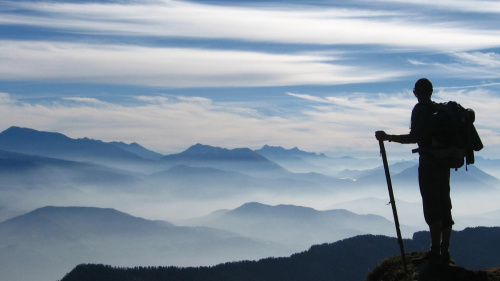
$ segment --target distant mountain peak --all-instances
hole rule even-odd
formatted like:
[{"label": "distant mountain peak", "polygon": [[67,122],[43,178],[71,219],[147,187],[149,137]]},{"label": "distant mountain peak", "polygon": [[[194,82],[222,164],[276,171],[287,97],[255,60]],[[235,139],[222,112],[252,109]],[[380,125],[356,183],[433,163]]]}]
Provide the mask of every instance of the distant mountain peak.
[{"label": "distant mountain peak", "polygon": [[48,138],[69,139],[68,137],[60,133],[53,132],[39,131],[34,129],[15,126],[12,126],[0,133],[0,138],[4,139],[21,138],[27,138],[35,136],[38,138]]},{"label": "distant mountain peak", "polygon": [[[154,227],[154,223],[148,220],[130,215],[112,208],[83,207],[73,206],[63,207],[49,206],[39,208],[20,216],[8,220],[2,224],[21,226],[27,228],[37,225],[43,228],[57,227],[57,229],[66,230],[75,233],[90,233],[90,232],[103,234],[108,233],[118,233],[146,231],[146,227]],[[166,225],[172,225],[167,222],[162,222]]]},{"label": "distant mountain peak", "polygon": [[162,158],[165,160],[192,160],[205,161],[209,160],[238,161],[268,161],[266,158],[248,148],[241,148],[229,149],[200,144],[201,143],[197,143],[181,153],[168,155]]},{"label": "distant mountain peak", "polygon": [[0,150],[34,155],[75,161],[108,162],[128,161],[138,163],[146,159],[141,156],[147,153],[145,151],[135,152],[98,140],[91,139],[87,137],[76,139],[70,138],[60,133],[49,132],[13,126],[0,133]]},{"label": "distant mountain peak", "polygon": [[146,148],[135,142],[128,144],[127,144],[123,142],[114,141],[109,143],[110,144],[124,150],[139,156],[145,159],[149,159],[152,160],[157,161],[163,157],[164,155],[157,153]]},{"label": "distant mountain peak", "polygon": [[266,144],[260,149],[254,151],[266,157],[270,156],[271,157],[326,157],[326,155],[322,153],[308,152],[301,150],[297,147],[294,147],[290,149],[286,149],[280,146],[271,146]]},{"label": "distant mountain peak", "polygon": [[[248,202],[233,210],[232,212],[236,214],[249,214],[253,215],[260,214],[267,214],[268,216],[291,217],[299,218],[304,216],[309,217],[322,213],[324,211],[318,211],[312,208],[308,207],[286,204],[281,204],[273,206],[257,202]],[[335,210],[335,212],[344,212],[344,210]]]},{"label": "distant mountain peak", "polygon": [[41,216],[46,217],[50,217],[55,220],[59,216],[65,216],[70,217],[75,215],[82,216],[88,216],[93,218],[101,218],[105,215],[118,216],[122,216],[133,217],[129,215],[112,208],[83,207],[75,206],[68,206],[64,207],[60,206],[45,206],[34,210],[22,216],[29,217],[39,217]]},{"label": "distant mountain peak", "polygon": [[240,148],[228,149],[219,147],[215,147],[198,143],[192,146],[180,153],[167,155],[161,158],[160,162],[173,166],[182,164],[184,165],[202,167],[211,167],[227,171],[234,171],[249,175],[269,175],[276,176],[276,173],[287,173],[287,171],[277,164],[258,153],[248,148]]},{"label": "distant mountain peak", "polygon": [[219,147],[215,147],[207,145],[204,145],[200,143],[198,143],[186,149],[183,153],[194,155],[203,154],[218,154],[225,153],[229,152],[229,149],[227,149]]}]

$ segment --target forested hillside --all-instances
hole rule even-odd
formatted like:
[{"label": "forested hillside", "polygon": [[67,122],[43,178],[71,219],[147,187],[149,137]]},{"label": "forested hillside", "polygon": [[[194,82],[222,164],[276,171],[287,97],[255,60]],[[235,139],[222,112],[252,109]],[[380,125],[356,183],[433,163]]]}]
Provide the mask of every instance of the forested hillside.
[{"label": "forested hillside", "polygon": [[[169,280],[178,281],[215,280],[219,281],[230,280],[253,281],[274,280],[304,281],[308,280],[323,281],[355,281],[364,280],[369,273],[384,259],[399,254],[399,247],[396,239],[383,236],[364,235],[347,239],[334,243],[313,246],[307,251],[284,258],[268,258],[257,261],[245,261],[226,263],[211,267],[190,267],[186,268],[168,267],[149,267],[117,268],[105,265],[79,265],[61,281],[151,281]],[[500,227],[491,228],[477,227],[453,233],[453,246],[451,250],[452,257],[458,265],[474,270],[483,270],[500,266]],[[404,241],[406,252],[421,251],[426,251],[429,245],[428,232],[417,232],[413,238]]]}]

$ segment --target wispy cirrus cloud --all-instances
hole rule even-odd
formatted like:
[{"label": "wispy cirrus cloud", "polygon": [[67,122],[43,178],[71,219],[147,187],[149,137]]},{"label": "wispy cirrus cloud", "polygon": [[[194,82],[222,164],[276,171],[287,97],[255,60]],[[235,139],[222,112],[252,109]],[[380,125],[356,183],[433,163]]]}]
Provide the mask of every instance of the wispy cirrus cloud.
[{"label": "wispy cirrus cloud", "polygon": [[[161,1],[106,3],[17,2],[4,0],[5,8],[0,13],[0,26],[18,26],[62,32],[74,36],[89,34],[120,38],[121,44],[103,43],[104,37],[79,39],[74,42],[56,41],[0,40],[0,80],[35,80],[39,81],[134,85],[181,88],[198,87],[250,87],[304,85],[333,85],[388,81],[410,76],[414,71],[410,66],[431,66],[439,66],[428,73],[439,75],[450,72],[451,76],[457,77],[472,70],[465,63],[449,66],[442,63],[420,63],[419,59],[410,59],[406,66],[399,61],[374,59],[377,55],[404,52],[441,52],[453,56],[471,50],[500,46],[500,31],[496,29],[475,27],[453,20],[434,19],[431,15],[400,9],[360,7],[252,4],[246,5],[220,5],[180,1]],[[207,47],[202,41],[219,39],[295,46],[300,52],[290,48],[281,48],[281,52],[252,45],[242,48]],[[169,40],[184,37],[195,41],[176,47],[158,44],[138,43],[146,37],[159,37]],[[495,70],[477,68],[478,77],[485,72],[492,74]],[[354,49],[349,46],[369,45],[373,48]],[[311,47],[311,45],[322,46],[323,52]]]},{"label": "wispy cirrus cloud", "polygon": [[493,52],[461,52],[456,54],[455,52],[454,57],[463,62],[468,64],[472,64],[485,67],[496,70],[500,70],[500,54]]},{"label": "wispy cirrus cloud", "polygon": [[441,61],[431,60],[424,61],[415,59],[409,59],[408,62],[412,65],[428,69],[428,73],[434,73],[438,74],[443,73],[447,73],[448,77],[458,77],[468,79],[496,79],[500,78],[500,54],[493,52],[487,52],[476,51],[472,52],[457,52],[449,54],[450,60],[445,62]]},{"label": "wispy cirrus cloud", "polygon": [[[314,126],[328,130],[331,134],[325,134],[321,137],[327,137],[339,144],[339,150],[357,149],[361,151],[368,151],[374,148],[373,138],[375,130],[383,130],[395,134],[405,134],[409,132],[411,110],[417,101],[409,89],[408,91],[398,93],[382,93],[378,94],[360,93],[353,95],[317,97],[305,94],[298,94],[288,93],[288,95],[307,101],[307,107],[300,112],[308,117],[304,119],[314,120]],[[500,130],[500,122],[498,116],[498,109],[500,105],[500,97],[492,90],[488,90],[478,85],[474,88],[468,89],[437,88],[432,98],[438,102],[442,102],[452,100],[460,102],[464,107],[473,109],[476,113],[477,118],[475,124],[478,129],[486,148],[482,153],[488,152],[496,154],[500,146],[499,134]],[[395,151],[403,152],[408,151],[408,146],[396,146]]]},{"label": "wispy cirrus cloud", "polygon": [[452,10],[457,11],[482,13],[491,14],[500,14],[500,4],[498,1],[480,0],[444,0],[440,1],[426,0],[383,0],[380,2],[399,3],[407,5],[411,5],[420,6],[428,8],[441,9],[449,11]]},{"label": "wispy cirrus cloud", "polygon": [[175,87],[243,87],[322,84],[331,85],[338,84],[371,82],[394,78],[400,76],[402,72],[385,71],[379,68],[360,67],[343,64],[339,56],[300,53],[294,54],[276,54],[260,52],[217,50],[190,48],[151,47],[118,45],[107,45],[30,41],[0,41],[0,75],[3,80],[40,80],[150,86]]},{"label": "wispy cirrus cloud", "polygon": [[456,21],[437,21],[431,16],[419,15],[418,20],[412,20],[415,16],[412,12],[396,11],[382,8],[373,10],[368,8],[337,8],[291,5],[269,7],[261,4],[238,6],[211,5],[192,2],[176,1],[152,1],[145,4],[100,4],[92,3],[80,4],[25,2],[18,3],[7,1],[8,6],[29,11],[29,15],[8,13],[0,14],[0,24],[37,26],[63,30],[67,32],[110,35],[209,38],[220,38],[236,40],[293,44],[317,44],[324,45],[369,44],[421,49],[433,49],[443,51],[477,49],[500,45],[499,30],[474,28]]},{"label": "wispy cirrus cloud", "polygon": [[62,100],[71,101],[79,103],[84,103],[98,105],[105,105],[109,104],[109,103],[99,100],[95,98],[81,97],[62,97]]},{"label": "wispy cirrus cloud", "polygon": [[[499,148],[495,137],[499,128],[495,120],[498,100],[494,93],[498,81],[500,36],[495,15],[498,11],[496,3],[479,1],[490,6],[470,8],[475,1],[351,1],[339,3],[335,1],[305,2],[242,2],[150,1],[69,2],[57,1],[0,1],[0,67],[1,91],[15,94],[0,94],[1,125],[5,127],[16,124],[43,130],[59,131],[74,137],[90,137],[107,140],[136,141],[152,148],[184,148],[197,142],[229,147],[270,145],[296,146],[313,151],[337,150],[346,152],[356,150],[377,151],[372,132],[378,128],[403,134],[408,131],[409,114],[416,100],[405,86],[424,76],[436,82],[436,97],[459,97],[486,116],[487,123],[478,123],[489,144]],[[51,92],[51,99],[35,98],[40,90],[29,84],[33,81],[46,93]],[[105,97],[100,95],[109,89],[114,92]],[[22,99],[24,95],[34,99]]]},{"label": "wispy cirrus cloud", "polygon": [[[98,99],[81,97],[66,98],[50,103],[24,103],[7,94],[0,95],[0,110],[5,118],[0,121],[0,127],[5,129],[12,125],[24,126],[42,130],[61,132],[75,138],[88,137],[110,141],[137,142],[151,149],[166,153],[178,152],[196,143],[200,143],[231,148],[240,147],[258,148],[265,144],[278,145],[290,148],[297,146],[308,151],[342,151],[344,155],[371,151],[377,156],[377,144],[374,138],[374,130],[384,130],[396,134],[403,134],[409,132],[410,113],[417,100],[409,90],[398,93],[382,93],[378,94],[362,93],[340,96],[332,94],[321,97],[305,94],[288,93],[290,104],[294,104],[294,110],[284,113],[282,111],[270,112],[266,104],[255,104],[251,106],[245,102],[223,102],[195,96],[136,96],[140,103],[123,105],[118,103],[99,101]],[[456,100],[466,107],[473,108],[476,112],[476,125],[486,146],[484,153],[496,155],[500,148],[498,108],[500,104],[500,98],[493,90],[477,89],[438,89],[434,95],[436,101]],[[407,146],[395,145],[392,149],[396,152],[401,152],[410,157]]]}]

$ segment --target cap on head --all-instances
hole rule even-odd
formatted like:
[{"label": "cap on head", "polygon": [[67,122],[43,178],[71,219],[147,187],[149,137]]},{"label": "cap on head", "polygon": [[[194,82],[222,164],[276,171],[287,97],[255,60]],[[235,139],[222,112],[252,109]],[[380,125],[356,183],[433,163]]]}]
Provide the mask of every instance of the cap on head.
[{"label": "cap on head", "polygon": [[419,97],[429,97],[432,95],[433,91],[433,86],[431,82],[428,79],[424,78],[420,78],[415,84],[414,90],[415,94]]}]

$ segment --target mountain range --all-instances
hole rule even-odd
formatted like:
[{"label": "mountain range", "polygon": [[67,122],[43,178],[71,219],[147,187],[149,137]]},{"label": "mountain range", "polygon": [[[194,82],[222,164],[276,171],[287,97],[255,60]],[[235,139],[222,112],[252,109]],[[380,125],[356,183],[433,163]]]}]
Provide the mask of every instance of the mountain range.
[{"label": "mountain range", "polygon": [[[14,280],[26,268],[30,268],[30,277],[26,271],[26,280],[53,280],[79,263],[93,263],[100,262],[119,266],[156,265],[201,266],[236,260],[251,260],[274,256],[275,257],[288,255],[305,250],[312,245],[335,241],[356,235],[377,232],[391,235],[392,223],[381,217],[370,215],[359,215],[343,210],[318,211],[310,208],[288,205],[272,206],[256,203],[247,203],[233,210],[220,211],[205,218],[192,226],[178,226],[166,221],[154,221],[132,216],[109,208],[71,207],[43,207],[0,223],[0,260],[4,269],[2,280]],[[303,243],[295,243],[300,239]]]},{"label": "mountain range", "polygon": [[[0,259],[10,277],[20,274],[27,275],[23,280],[37,280],[46,273],[53,280],[62,276],[62,269],[67,271],[78,263],[105,263],[119,266],[162,265],[197,266],[240,260],[289,255],[307,249],[313,244],[328,243],[367,233],[394,236],[391,209],[387,204],[387,187],[381,161],[377,158],[330,157],[322,154],[265,145],[260,149],[238,148],[232,149],[196,144],[179,153],[164,156],[135,143],[107,142],[87,138],[72,139],[59,133],[43,132],[27,128],[11,127],[0,134]],[[494,160],[477,157],[477,164],[451,174],[455,220],[459,228],[481,225],[495,226],[500,224],[496,199],[499,194],[498,179],[483,171],[483,166],[490,171],[498,163]],[[426,227],[422,218],[417,179],[417,161],[397,161],[390,166],[404,238]],[[44,206],[92,206],[88,207],[48,207]],[[33,270],[25,271],[27,264]]]},{"label": "mountain range", "polygon": [[98,262],[123,266],[146,265],[210,265],[232,260],[252,259],[289,254],[284,246],[266,241],[248,238],[232,232],[204,227],[185,227],[177,226],[165,221],[153,221],[136,217],[111,209],[83,207],[44,207],[0,223],[0,260],[2,264],[1,280],[55,280],[79,263]]},{"label": "mountain range", "polygon": [[[265,196],[279,199],[270,202],[280,204],[287,201],[300,206],[296,199],[313,200],[324,208],[333,204],[329,198],[341,203],[343,197],[370,198],[382,199],[386,197],[386,182],[380,159],[375,163],[370,159],[358,159],[351,157],[332,158],[321,154],[302,151],[297,148],[287,149],[265,145],[261,149],[253,150],[246,148],[228,149],[200,144],[196,144],[179,153],[168,155],[161,155],[134,143],[112,142],[108,143],[87,138],[72,139],[59,133],[44,132],[26,128],[12,127],[0,133],[0,190],[4,199],[0,201],[0,218],[46,205],[56,205],[69,200],[69,205],[95,206],[92,195],[100,194],[100,206],[120,208],[125,204],[129,206],[135,196],[147,199],[147,194],[155,194],[152,200],[170,202],[184,200],[217,200],[224,205],[235,206],[229,200],[237,200],[241,203],[252,201],[262,201]],[[474,198],[477,202],[491,200],[498,191],[499,179],[483,172],[478,166],[470,165],[467,170],[452,171],[451,181],[454,192]],[[410,202],[419,198],[417,183],[417,164],[414,160],[391,163],[390,168],[396,195]],[[301,170],[309,172],[294,172],[284,168],[293,166],[288,160],[301,163]],[[477,157],[478,163],[497,163],[492,160],[487,160]],[[355,210],[363,207],[352,204],[348,209]],[[372,162],[370,169],[361,168]],[[336,173],[337,167],[345,167]]]},{"label": "mountain range", "polygon": [[129,173],[122,170],[100,165],[90,163],[73,161],[19,153],[0,150],[0,172],[1,178],[0,190],[16,185],[19,188],[25,187],[28,189],[39,188],[56,188],[64,184],[85,184],[83,185],[98,184],[107,185],[114,184],[123,186],[126,185],[138,184],[140,180]]},{"label": "mountain range", "polygon": [[211,167],[223,170],[232,171],[245,171],[243,172],[250,175],[265,176],[272,176],[281,173],[287,172],[285,169],[256,152],[248,148],[238,148],[230,150],[228,149],[199,144],[197,144],[190,147],[181,153],[168,155],[161,158],[160,163],[170,165],[168,166],[185,165],[197,167]]},{"label": "mountain range", "polygon": [[[218,210],[204,217],[189,220],[184,224],[203,226],[227,230],[257,239],[258,238],[286,245],[296,251],[307,249],[310,245],[339,240],[358,235],[370,233],[391,236],[395,234],[392,222],[380,216],[374,215],[360,215],[341,209],[319,211],[312,208],[290,205],[280,205],[272,206],[252,201],[232,210]],[[415,229],[406,228],[407,234],[411,236]]]},{"label": "mountain range", "polygon": [[140,161],[142,158],[135,154],[127,151],[114,144],[90,139],[89,138],[75,139],[70,138],[60,133],[39,131],[27,128],[22,128],[13,126],[0,133],[0,149],[8,151],[57,158],[80,161],[85,161],[97,159],[101,160],[132,161]]},{"label": "mountain range", "polygon": [[[248,237],[234,232],[211,227],[192,227],[178,226],[168,222],[143,219],[112,209],[81,207],[44,207],[0,223],[0,260],[2,264],[2,280],[17,280],[22,275],[24,280],[57,280],[78,264],[108,264],[121,267],[152,266],[211,266],[229,261],[250,260],[261,260],[252,264],[269,263],[268,270],[279,272],[280,265],[301,257],[302,267],[309,268],[313,263],[321,267],[329,264],[329,269],[338,276],[332,280],[360,280],[355,278],[364,277],[382,258],[399,253],[396,238],[361,234],[332,243],[312,243],[319,245],[294,251],[280,243],[263,239],[279,227],[285,228],[279,235],[292,236],[303,232],[302,237],[317,233],[319,225],[327,223],[340,229],[358,224],[368,229],[376,225],[389,228],[389,222],[380,218],[356,215],[343,210],[319,211],[297,206],[269,206],[257,203],[247,203],[233,210],[222,210],[210,216],[209,223],[227,228],[227,224],[247,216],[262,221],[269,219],[268,225],[253,225],[261,228],[260,239]],[[472,228],[453,233],[452,257],[461,265],[474,269],[485,269],[500,264],[498,236],[500,228]],[[407,251],[424,251],[429,245],[429,232],[416,232],[411,239],[404,240]],[[248,231],[232,226],[236,230],[244,234]],[[342,275],[347,279],[337,279]],[[256,270],[255,275],[262,274]]]},{"label": "mountain range", "polygon": [[74,161],[81,161],[107,165],[114,167],[137,169],[142,166],[146,167],[141,171],[159,171],[177,165],[204,166],[208,165],[212,167],[239,171],[256,170],[263,173],[268,170],[272,172],[286,172],[282,165],[288,165],[288,160],[300,161],[304,163],[304,171],[292,171],[296,172],[318,172],[326,170],[329,165],[335,170],[340,164],[344,168],[349,167],[362,167],[366,165],[373,165],[375,161],[380,164],[380,159],[358,159],[350,157],[332,158],[328,157],[323,154],[302,151],[297,148],[287,149],[265,145],[261,149],[253,150],[246,148],[227,149],[200,144],[196,144],[177,154],[163,155],[147,149],[136,143],[126,144],[120,141],[108,142],[86,138],[73,139],[59,133],[39,131],[32,129],[13,126],[0,133],[0,150]]},{"label": "mountain range", "polygon": [[[61,280],[63,281],[88,281],[141,280],[155,281],[164,280],[216,280],[220,281],[231,280],[255,281],[259,280],[336,281],[353,281],[364,280],[377,265],[386,258],[399,255],[399,249],[397,239],[384,236],[361,235],[333,243],[312,246],[309,250],[287,257],[262,259],[257,261],[243,261],[221,264],[209,267],[189,267],[185,268],[171,267],[142,267],[120,268],[98,264],[83,264],[76,267]],[[500,261],[500,243],[498,243],[500,228],[486,228],[469,228],[452,234],[454,238],[455,247],[450,248],[452,257],[459,266],[449,267],[464,270],[463,267],[475,270],[484,270],[497,267]],[[403,240],[407,253],[417,251],[424,251],[429,247],[428,232],[418,232],[412,238]],[[399,278],[389,280],[403,280],[401,264],[397,264],[399,268],[389,268],[392,274],[399,273]],[[453,279],[453,281],[462,280],[468,280],[481,281],[472,279]],[[452,280],[450,279],[435,279],[431,278],[426,280]]]},{"label": "mountain range", "polygon": [[[27,128],[11,127],[0,133],[0,150],[24,154],[102,165],[116,169],[139,172],[148,174],[165,171],[175,166],[202,167],[208,167],[220,170],[237,172],[248,175],[260,177],[264,176],[276,178],[312,179],[316,182],[323,181],[332,186],[332,180],[344,178],[359,181],[365,185],[372,183],[385,182],[384,174],[380,159],[375,159],[379,164],[371,164],[375,168],[359,170],[361,163],[372,163],[374,159],[358,159],[350,157],[331,158],[321,154],[302,151],[297,148],[287,149],[265,145],[261,149],[253,150],[246,148],[227,149],[200,144],[193,145],[184,151],[176,154],[163,155],[147,149],[136,143],[128,144],[121,142],[104,142],[87,138],[73,139],[59,133],[45,132]],[[483,172],[471,164],[468,172],[462,169],[452,175],[453,184],[460,186],[464,184],[474,185],[478,188],[490,189],[499,183],[498,179]],[[417,163],[413,161],[395,162],[390,166],[394,181],[400,181],[403,186],[408,185],[408,179],[413,185],[416,172]],[[309,172],[290,172],[283,167],[290,166],[290,160],[302,162]],[[322,174],[328,176],[319,176],[321,170],[325,170],[326,165],[336,166],[343,165],[344,169],[333,175],[327,172]],[[496,166],[495,160],[488,160],[478,157],[478,162],[489,163]],[[349,169],[350,165],[359,169]]]}]

